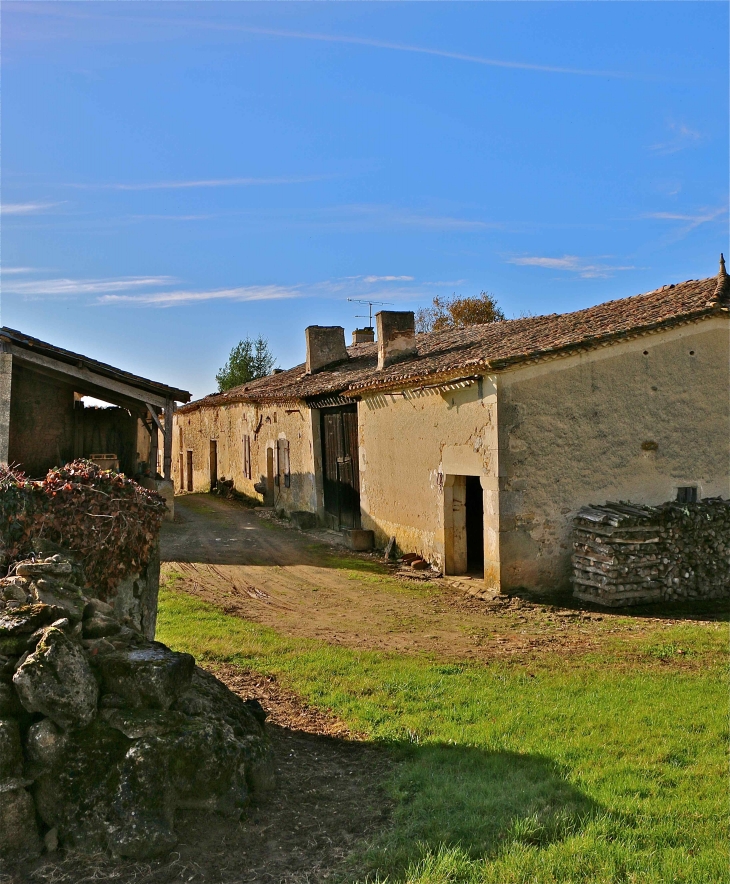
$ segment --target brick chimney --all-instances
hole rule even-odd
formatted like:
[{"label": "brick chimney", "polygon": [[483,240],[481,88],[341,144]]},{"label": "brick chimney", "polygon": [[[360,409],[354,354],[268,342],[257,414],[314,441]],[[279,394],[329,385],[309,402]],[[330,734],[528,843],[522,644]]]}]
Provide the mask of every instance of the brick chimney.
[{"label": "brick chimney", "polygon": [[415,324],[413,311],[381,311],[376,314],[378,349],[378,371],[411,355],[416,353]]},{"label": "brick chimney", "polygon": [[345,335],[344,328],[339,326],[310,326],[305,329],[306,347],[306,367],[307,373],[314,373],[334,364],[349,359],[345,344]]},{"label": "brick chimney", "polygon": [[352,344],[369,343],[373,343],[375,340],[375,332],[373,327],[365,327],[361,329],[355,329],[352,333]]}]

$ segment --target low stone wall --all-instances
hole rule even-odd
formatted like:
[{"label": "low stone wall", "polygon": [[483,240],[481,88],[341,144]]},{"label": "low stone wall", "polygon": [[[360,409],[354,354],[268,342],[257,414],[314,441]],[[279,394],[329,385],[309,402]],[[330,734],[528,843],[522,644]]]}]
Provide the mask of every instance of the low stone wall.
[{"label": "low stone wall", "polygon": [[256,701],[244,702],[208,673],[196,667],[194,657],[145,638],[132,619],[118,616],[114,609],[91,591],[75,563],[58,554],[43,560],[33,559],[14,563],[9,577],[0,579],[0,860],[29,858],[60,846],[88,853],[102,851],[139,859],[161,855],[175,846],[175,814],[178,809],[200,808],[239,817],[252,791],[268,781],[268,748],[263,711]]},{"label": "low stone wall", "polygon": [[608,606],[621,606],[682,599],[710,599],[730,597],[730,501],[714,498],[691,503],[670,502],[654,507],[612,503],[582,508],[574,520],[572,565],[574,597]]}]

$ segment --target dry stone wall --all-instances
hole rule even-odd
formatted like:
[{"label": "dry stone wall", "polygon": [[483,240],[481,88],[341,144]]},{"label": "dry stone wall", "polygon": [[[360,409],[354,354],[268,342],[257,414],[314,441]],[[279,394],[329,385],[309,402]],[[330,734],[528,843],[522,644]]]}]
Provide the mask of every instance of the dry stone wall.
[{"label": "dry stone wall", "polygon": [[730,502],[718,497],[691,503],[669,502],[655,507],[616,503],[582,508],[574,519],[572,560],[574,595],[581,599],[609,606],[619,606],[685,599],[712,599],[730,597]]},{"label": "dry stone wall", "polygon": [[111,606],[91,593],[71,561],[58,554],[42,560],[32,559],[15,564],[10,576],[0,579],[0,858],[28,858],[59,845],[85,852],[107,851],[119,856],[146,858],[166,852],[175,845],[175,812],[180,808],[203,808],[239,817],[253,790],[268,778],[268,750],[263,711],[256,701],[244,702],[208,673],[196,667],[194,657],[145,638],[131,619],[120,619]]},{"label": "dry stone wall", "polygon": [[166,852],[175,844],[175,813],[180,808],[201,808],[239,816],[253,788],[266,784],[269,765],[263,710],[255,701],[245,702],[195,664],[194,658],[153,640],[159,578],[158,533],[165,507],[163,499],[116,473],[104,472],[88,462],[79,461],[50,472],[44,481],[32,481],[5,468],[0,475],[0,577],[0,861],[27,858],[59,846],[86,852],[108,851],[115,855],[142,859]]}]

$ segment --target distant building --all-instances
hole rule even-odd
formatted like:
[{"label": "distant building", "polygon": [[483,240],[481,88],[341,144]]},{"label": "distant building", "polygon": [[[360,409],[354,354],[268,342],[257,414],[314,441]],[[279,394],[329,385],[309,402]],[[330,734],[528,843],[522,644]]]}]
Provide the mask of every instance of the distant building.
[{"label": "distant building", "polygon": [[176,488],[206,492],[221,476],[233,480],[236,488],[289,513],[302,510],[316,514],[323,525],[372,529],[380,546],[394,535],[402,550],[417,552],[450,574],[474,573],[502,591],[522,587],[538,590],[568,585],[570,573],[569,531],[572,517],[582,505],[620,499],[646,503],[730,494],[730,285],[723,261],[718,276],[689,281],[568,314],[531,317],[416,336],[412,313],[384,311],[377,315],[377,341],[361,329],[348,349],[340,326],[307,328],[307,363],[184,406],[175,415],[173,462]]}]

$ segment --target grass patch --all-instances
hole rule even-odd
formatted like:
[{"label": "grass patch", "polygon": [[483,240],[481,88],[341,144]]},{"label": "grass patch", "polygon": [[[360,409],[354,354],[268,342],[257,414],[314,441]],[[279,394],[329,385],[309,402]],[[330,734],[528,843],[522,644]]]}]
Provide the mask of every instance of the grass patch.
[{"label": "grass patch", "polygon": [[[392,884],[505,884],[509,882],[647,882],[729,882],[727,835],[727,683],[718,653],[718,632],[697,623],[645,635],[639,656],[632,641],[632,664],[613,665],[616,651],[551,668],[502,663],[483,665],[353,649],[279,635],[274,630],[228,615],[196,598],[165,587],[160,593],[159,639],[209,662],[226,662],[273,675],[309,703],[334,712],[353,728],[392,748],[402,761],[389,787],[397,802],[392,821],[382,835],[353,857],[348,880],[386,880]],[[672,646],[694,653],[698,665],[684,669],[677,653],[659,666],[652,650]]]}]

